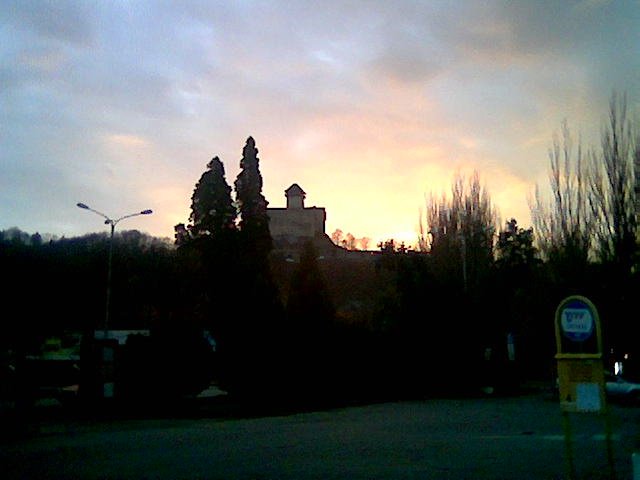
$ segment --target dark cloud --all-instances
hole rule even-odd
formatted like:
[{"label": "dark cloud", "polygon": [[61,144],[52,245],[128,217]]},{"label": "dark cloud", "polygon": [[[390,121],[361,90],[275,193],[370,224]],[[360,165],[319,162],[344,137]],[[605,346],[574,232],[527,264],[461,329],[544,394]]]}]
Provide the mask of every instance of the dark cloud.
[{"label": "dark cloud", "polygon": [[374,77],[374,81],[387,80],[408,84],[426,82],[438,74],[446,67],[447,59],[444,51],[445,47],[423,26],[418,27],[415,23],[409,25],[403,23],[382,29],[380,41],[382,45],[369,67]]},{"label": "dark cloud", "polygon": [[39,36],[54,40],[76,44],[85,45],[90,42],[92,35],[91,15],[92,11],[90,3],[79,0],[59,0],[53,1],[31,0],[7,0],[0,9],[0,23],[11,25],[15,28],[29,30]]}]

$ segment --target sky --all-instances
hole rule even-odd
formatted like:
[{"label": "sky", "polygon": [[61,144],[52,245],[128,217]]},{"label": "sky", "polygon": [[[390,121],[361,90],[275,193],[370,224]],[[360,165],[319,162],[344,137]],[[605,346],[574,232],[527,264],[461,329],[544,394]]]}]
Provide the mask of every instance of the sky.
[{"label": "sky", "polygon": [[548,148],[563,119],[587,146],[597,146],[612,92],[626,93],[631,111],[640,112],[640,1],[332,1],[140,1],[6,0],[0,3],[0,230],[16,226],[25,231],[70,236],[107,230],[98,216],[75,206],[79,201],[114,218],[149,208],[155,213],[123,220],[117,229],[135,229],[160,237],[173,237],[173,225],[188,221],[192,189],[212,157],[219,156],[225,165],[227,182],[233,186],[246,137],[253,136],[258,147],[265,195],[271,207],[285,207],[284,190],[296,182],[307,192],[306,205],[327,208],[326,233],[339,229],[376,242],[392,238],[414,244],[426,196],[449,191],[454,175],[478,172],[503,221],[514,216],[523,227],[531,224],[528,202],[537,183],[544,189],[548,182]]}]

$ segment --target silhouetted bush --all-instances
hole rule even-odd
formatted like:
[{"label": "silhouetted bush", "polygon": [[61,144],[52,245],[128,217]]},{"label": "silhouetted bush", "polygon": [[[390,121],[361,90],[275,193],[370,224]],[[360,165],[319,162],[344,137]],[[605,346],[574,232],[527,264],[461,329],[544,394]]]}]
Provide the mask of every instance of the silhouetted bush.
[{"label": "silhouetted bush", "polygon": [[121,399],[134,402],[145,401],[163,403],[186,396],[198,395],[210,385],[215,371],[215,353],[201,332],[190,329],[154,332],[151,336],[131,335],[118,352],[117,357],[117,372],[116,395]]}]

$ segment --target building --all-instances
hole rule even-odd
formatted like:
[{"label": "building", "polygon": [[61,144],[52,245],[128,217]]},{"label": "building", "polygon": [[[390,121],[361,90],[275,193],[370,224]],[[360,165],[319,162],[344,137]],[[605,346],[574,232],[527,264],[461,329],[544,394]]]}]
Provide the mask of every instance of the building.
[{"label": "building", "polygon": [[326,213],[324,208],[316,207],[305,207],[304,202],[306,194],[298,184],[293,184],[285,191],[286,203],[286,208],[268,208],[268,213],[270,220],[270,230],[272,237],[276,243],[285,242],[295,242],[301,239],[311,239],[325,235],[325,229]]},{"label": "building", "polygon": [[311,240],[320,255],[327,250],[336,248],[325,233],[326,212],[324,208],[315,206],[309,207],[304,206],[306,194],[300,186],[295,183],[285,190],[286,208],[268,208],[267,212],[270,219],[270,231],[274,244],[274,253],[281,255],[288,259],[297,260],[304,244]]}]

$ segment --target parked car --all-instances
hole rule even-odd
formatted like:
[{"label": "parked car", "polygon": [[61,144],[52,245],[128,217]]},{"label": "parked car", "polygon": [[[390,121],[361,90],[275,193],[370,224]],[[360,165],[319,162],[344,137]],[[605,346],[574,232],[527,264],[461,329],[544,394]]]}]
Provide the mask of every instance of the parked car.
[{"label": "parked car", "polygon": [[608,374],[605,378],[605,390],[608,397],[612,400],[618,400],[630,403],[636,403],[640,404],[640,383],[637,383],[630,381],[619,375],[614,375]]}]

